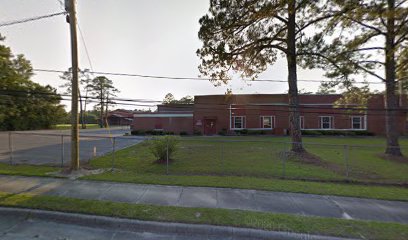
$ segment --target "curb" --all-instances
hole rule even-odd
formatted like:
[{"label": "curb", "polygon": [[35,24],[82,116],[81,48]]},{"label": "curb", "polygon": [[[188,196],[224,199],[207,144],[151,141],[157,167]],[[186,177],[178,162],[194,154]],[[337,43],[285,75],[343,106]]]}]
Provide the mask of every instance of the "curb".
[{"label": "curb", "polygon": [[304,240],[308,239],[325,240],[345,240],[349,238],[341,238],[306,234],[287,232],[270,231],[245,228],[218,226],[199,224],[191,224],[179,223],[163,222],[145,221],[130,219],[110,217],[61,212],[32,209],[0,207],[0,216],[13,216],[50,221],[65,224],[69,224],[95,228],[99,228],[108,229],[116,231],[141,232],[150,232],[166,234],[193,235],[200,235],[204,237],[229,237],[233,239],[279,239],[284,240],[288,239]]}]

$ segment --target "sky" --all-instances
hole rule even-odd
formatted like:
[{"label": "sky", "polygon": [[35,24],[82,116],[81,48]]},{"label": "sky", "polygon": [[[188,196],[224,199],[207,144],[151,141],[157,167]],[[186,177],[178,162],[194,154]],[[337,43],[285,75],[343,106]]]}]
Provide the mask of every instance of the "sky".
[{"label": "sky", "polygon": [[[84,40],[78,35],[79,49],[79,64],[81,69],[90,68],[84,45],[85,41],[94,71],[182,77],[195,77],[199,75],[198,66],[200,61],[195,52],[203,45],[198,38],[199,19],[208,12],[210,0],[78,0],[78,21]],[[71,64],[69,26],[66,22],[64,15],[56,17],[0,28],[0,34],[6,37],[4,44],[10,47],[14,54],[23,54],[32,64],[35,69],[67,70]],[[121,90],[117,97],[140,99],[162,100],[167,93],[171,93],[177,98],[189,95],[224,94],[228,87],[235,94],[268,93],[283,93],[287,91],[288,87],[287,83],[254,82],[249,83],[239,79],[234,79],[227,85],[216,87],[211,83],[206,81],[170,80],[129,77],[109,76],[117,89]],[[4,22],[49,14],[64,11],[58,0],[0,0],[0,22]],[[280,58],[275,64],[269,67],[267,71],[261,74],[258,78],[287,80],[287,73],[285,60]],[[63,92],[59,86],[63,84],[57,73],[45,73],[37,72],[32,80],[41,84],[48,84]],[[300,69],[298,73],[298,79],[311,79],[318,80],[323,79],[324,72],[320,70],[304,70]],[[299,89],[314,92],[318,89],[319,83],[299,82]],[[136,106],[124,106],[118,106],[118,108],[134,109]],[[64,102],[68,107],[70,102]]]}]

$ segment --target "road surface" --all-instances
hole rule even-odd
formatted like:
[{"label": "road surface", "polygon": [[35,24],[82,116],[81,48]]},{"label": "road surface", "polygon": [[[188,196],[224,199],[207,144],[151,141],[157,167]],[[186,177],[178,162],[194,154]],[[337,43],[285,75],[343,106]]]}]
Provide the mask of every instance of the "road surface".
[{"label": "road surface", "polygon": [[[10,146],[10,138],[8,132],[0,132],[0,162],[19,164],[48,165],[53,165],[60,166],[61,164],[68,165],[70,160],[70,150],[71,146],[70,139],[70,130],[40,130],[38,131],[21,131],[11,132],[11,149]],[[115,150],[119,150],[138,143],[144,139],[142,137],[124,136],[124,134],[130,132],[130,129],[114,128],[109,131],[105,129],[86,129],[80,131],[80,160],[85,163],[96,156],[100,156],[113,151],[113,139],[110,137],[115,137]],[[12,148],[12,155],[9,153]]]}]

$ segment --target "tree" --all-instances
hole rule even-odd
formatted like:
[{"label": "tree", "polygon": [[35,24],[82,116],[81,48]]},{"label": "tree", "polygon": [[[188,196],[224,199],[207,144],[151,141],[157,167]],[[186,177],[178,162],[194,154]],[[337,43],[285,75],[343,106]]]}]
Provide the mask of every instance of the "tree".
[{"label": "tree", "polygon": [[[86,129],[86,115],[85,117],[87,107],[88,99],[88,95],[90,88],[89,89],[91,79],[90,76],[89,69],[85,69],[83,70],[79,69],[79,81],[80,89],[78,89],[79,94],[80,108],[80,115],[81,125],[82,129]],[[63,85],[60,85],[61,88],[65,88],[66,89],[65,93],[67,94],[71,94],[72,92],[71,88],[72,82],[72,69],[70,68],[59,77],[63,80],[66,81]],[[85,96],[81,96],[81,92],[85,94]]]},{"label": "tree", "polygon": [[[66,114],[63,105],[60,104],[61,97],[57,94],[55,89],[48,85],[43,86],[30,80],[33,74],[31,63],[21,55],[14,56],[9,48],[0,44],[0,122],[0,130],[22,130],[45,129],[49,128],[53,125],[63,121],[64,115]],[[0,42],[5,39],[0,35]]]},{"label": "tree", "polygon": [[173,101],[177,101],[176,100],[173,95],[172,93],[167,93],[164,98],[162,103],[165,104],[170,104],[175,102]]},{"label": "tree", "polygon": [[197,54],[202,60],[199,69],[202,74],[211,78],[213,82],[220,84],[220,82],[226,83],[230,78],[231,72],[240,73],[242,78],[256,79],[258,74],[266,70],[268,66],[275,62],[279,52],[285,57],[287,62],[288,74],[290,118],[290,131],[292,139],[292,151],[299,152],[304,151],[301,135],[297,81],[297,68],[299,59],[307,57],[309,46],[303,42],[309,38],[305,30],[331,17],[331,13],[325,8],[327,1],[303,0],[278,0],[274,1],[264,0],[211,0],[209,13],[202,17],[199,22],[201,26],[199,33],[199,37],[204,46],[197,50]]},{"label": "tree", "polygon": [[[329,34],[332,40],[325,44],[322,37],[313,44],[313,50],[319,54],[314,61],[310,61],[311,66],[320,65],[325,67],[327,71],[327,76],[337,79],[332,85],[341,83],[350,84],[353,80],[353,74],[362,74],[379,79],[385,83],[385,109],[387,146],[384,153],[396,156],[402,156],[399,144],[399,135],[396,122],[399,109],[397,94],[397,81],[402,80],[404,70],[408,65],[408,61],[403,59],[406,54],[406,46],[408,39],[408,6],[407,0],[338,0],[332,2],[332,9],[336,8],[341,14],[335,16],[326,27],[324,33]],[[384,75],[378,72],[383,69]]]},{"label": "tree", "polygon": [[194,103],[194,99],[193,97],[188,95],[178,100],[176,99],[175,98],[172,93],[167,93],[164,98],[162,103],[165,104],[192,104]]},{"label": "tree", "polygon": [[87,86],[89,89],[90,94],[91,94],[98,99],[99,99],[99,102],[95,107],[99,109],[100,115],[100,126],[101,128],[105,126],[106,126],[104,119],[106,119],[108,111],[108,106],[113,103],[110,99],[110,98],[115,97],[119,90],[114,87],[113,84],[112,80],[111,80],[104,76],[98,76],[93,79],[92,79],[90,84]]}]

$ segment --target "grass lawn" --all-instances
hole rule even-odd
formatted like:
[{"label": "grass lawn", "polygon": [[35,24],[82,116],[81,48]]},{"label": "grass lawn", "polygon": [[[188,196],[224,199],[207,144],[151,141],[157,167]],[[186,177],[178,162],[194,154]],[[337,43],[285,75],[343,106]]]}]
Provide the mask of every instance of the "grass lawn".
[{"label": "grass lawn", "polygon": [[[52,130],[53,129],[60,130],[66,130],[71,129],[71,124],[60,124],[53,126]],[[101,127],[97,124],[86,124],[87,129],[96,129]],[[79,126],[81,127],[81,123]]]},{"label": "grass lawn", "polygon": [[[192,137],[182,139],[179,145],[179,149],[174,156],[169,168],[169,173],[175,175],[212,175],[245,176],[269,178],[283,177],[291,179],[322,180],[344,180],[348,179],[358,181],[388,183],[408,183],[408,162],[401,162],[381,159],[380,155],[384,149],[379,145],[384,145],[384,139],[380,138],[320,137],[304,138],[306,149],[320,159],[320,163],[307,163],[296,157],[284,157],[290,147],[287,143],[288,138],[268,137]],[[162,174],[166,172],[166,165],[154,164],[155,158],[149,151],[147,141],[140,144],[117,152],[115,166],[117,168],[140,174]],[[92,165],[96,167],[111,167],[111,155],[92,160]],[[408,139],[402,139],[401,144],[408,155]],[[343,145],[347,144],[354,145],[347,150]],[[363,147],[363,145],[375,145],[370,147]],[[345,153],[349,158],[344,158]]]},{"label": "grass lawn", "polygon": [[[207,186],[240,188],[336,195],[375,198],[408,201],[408,188],[331,183],[323,181],[344,180],[346,169],[343,156],[344,144],[361,145],[384,145],[384,138],[316,137],[304,138],[306,149],[320,158],[323,164],[302,163],[299,159],[289,157],[283,164],[283,154],[290,145],[284,143],[289,138],[277,137],[191,137],[182,139],[179,150],[174,156],[169,166],[169,175],[165,175],[167,166],[154,163],[155,159],[148,149],[146,142],[115,152],[115,171],[92,176],[85,177],[86,179],[155,184],[161,184],[195,186]],[[381,159],[378,155],[383,149],[378,147],[364,148],[353,147],[349,151],[349,175],[351,180],[403,183],[408,181],[408,163],[403,163]],[[91,160],[91,166],[98,168],[110,168],[112,164],[112,155],[108,155]],[[280,179],[283,175],[287,178],[317,180],[324,182],[286,180]],[[401,146],[408,146],[408,139],[401,139]],[[225,142],[219,140],[230,140]]]},{"label": "grass lawn", "polygon": [[258,229],[293,232],[311,234],[317,234],[329,236],[350,237],[368,239],[399,239],[403,240],[408,238],[408,225],[393,223],[384,223],[368,221],[349,220],[329,218],[310,217],[282,214],[277,214],[247,211],[219,209],[199,208],[191,208],[145,205],[139,204],[117,203],[105,201],[83,200],[71,198],[48,196],[39,196],[24,194],[9,194],[0,192],[0,206],[30,208],[59,211],[81,213],[156,221],[219,225],[228,226],[253,228]]},{"label": "grass lawn", "polygon": [[44,166],[21,165],[11,165],[3,163],[0,163],[0,174],[5,175],[11,175],[32,176],[43,176],[43,177],[48,176],[50,176],[46,174],[50,172],[55,172],[59,170],[59,168]]}]

